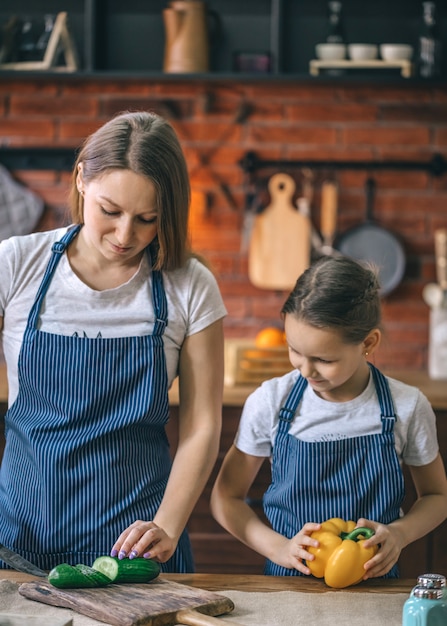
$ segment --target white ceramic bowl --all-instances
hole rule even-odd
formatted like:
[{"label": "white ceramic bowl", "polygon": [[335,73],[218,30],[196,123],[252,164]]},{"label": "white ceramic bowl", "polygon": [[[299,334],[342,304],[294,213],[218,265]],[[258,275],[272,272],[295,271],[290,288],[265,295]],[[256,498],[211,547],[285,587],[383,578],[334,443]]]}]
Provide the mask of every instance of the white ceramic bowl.
[{"label": "white ceramic bowl", "polygon": [[351,60],[357,61],[372,60],[378,58],[378,46],[373,44],[348,44],[348,53]]},{"label": "white ceramic bowl", "polygon": [[381,44],[380,47],[380,54],[383,60],[389,61],[404,60],[411,60],[413,53],[413,48],[411,45],[403,44]]},{"label": "white ceramic bowl", "polygon": [[323,60],[340,60],[345,59],[346,55],[346,45],[342,44],[332,43],[321,43],[316,45],[316,54],[318,59]]}]

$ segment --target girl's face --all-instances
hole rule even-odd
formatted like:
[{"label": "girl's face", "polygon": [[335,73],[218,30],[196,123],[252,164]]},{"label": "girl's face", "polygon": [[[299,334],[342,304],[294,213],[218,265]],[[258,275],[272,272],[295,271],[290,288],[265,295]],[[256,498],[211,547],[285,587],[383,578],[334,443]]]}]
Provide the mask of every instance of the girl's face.
[{"label": "girl's face", "polygon": [[380,331],[376,329],[360,344],[349,344],[344,342],[341,333],[333,329],[323,329],[317,328],[289,314],[285,314],[285,331],[289,349],[289,356],[291,363],[307,380],[312,389],[321,397],[330,401],[348,401],[358,396],[366,387],[369,377],[369,369],[365,356],[366,350],[370,355],[377,345],[380,338]]},{"label": "girl's face", "polygon": [[158,226],[158,216],[156,208],[156,197],[155,186],[149,179],[130,170],[113,170],[86,184],[82,180],[82,165],[78,177],[78,188],[84,192],[84,226],[81,232],[87,243],[95,248],[103,257],[112,262],[129,263],[140,257],[144,249],[150,244],[157,234]]}]

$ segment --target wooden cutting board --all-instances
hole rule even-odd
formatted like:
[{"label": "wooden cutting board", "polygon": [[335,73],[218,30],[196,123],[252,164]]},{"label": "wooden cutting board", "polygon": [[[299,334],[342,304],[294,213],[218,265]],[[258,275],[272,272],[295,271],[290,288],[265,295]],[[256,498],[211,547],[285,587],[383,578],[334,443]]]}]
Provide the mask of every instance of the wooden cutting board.
[{"label": "wooden cutting board", "polygon": [[[19,588],[19,593],[29,599],[59,607],[68,608],[97,620],[116,626],[172,626],[178,624],[194,626],[222,626],[222,622],[214,616],[231,612],[234,608],[234,603],[223,595],[165,580],[161,576],[149,583],[143,584],[112,584],[103,588],[87,589],[57,589],[45,580],[23,583]],[[239,626],[233,622],[231,626]]]},{"label": "wooden cutting board", "polygon": [[278,173],[271,177],[268,185],[271,202],[261,214],[255,216],[249,249],[248,270],[249,278],[253,285],[263,289],[292,290],[298,278],[310,264],[311,225],[308,217],[298,212],[292,201],[296,186],[292,177],[284,173]]}]

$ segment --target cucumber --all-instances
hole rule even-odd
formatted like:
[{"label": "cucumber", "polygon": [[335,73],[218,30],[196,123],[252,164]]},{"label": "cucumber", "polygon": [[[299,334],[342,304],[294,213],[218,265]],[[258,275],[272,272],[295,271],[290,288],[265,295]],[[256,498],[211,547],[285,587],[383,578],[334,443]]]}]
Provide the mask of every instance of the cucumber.
[{"label": "cucumber", "polygon": [[78,564],[74,567],[78,570],[92,582],[92,586],[97,587],[102,587],[107,585],[111,583],[111,579],[99,571],[95,569],[84,564]]},{"label": "cucumber", "polygon": [[48,575],[48,581],[54,586],[61,589],[70,588],[90,588],[98,586],[95,582],[76,567],[66,563],[61,563],[51,570]]},{"label": "cucumber", "polygon": [[106,576],[114,583],[143,583],[148,582],[158,576],[160,572],[160,567],[158,563],[152,560],[143,558],[125,559],[120,560],[117,557],[103,556],[97,558],[91,566]]}]

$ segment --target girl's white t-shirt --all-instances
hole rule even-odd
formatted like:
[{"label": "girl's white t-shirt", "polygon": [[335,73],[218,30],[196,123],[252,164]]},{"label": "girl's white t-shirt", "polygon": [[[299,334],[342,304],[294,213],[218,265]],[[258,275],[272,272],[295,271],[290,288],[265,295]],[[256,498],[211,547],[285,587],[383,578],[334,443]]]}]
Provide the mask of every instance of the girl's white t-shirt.
[{"label": "girl's white t-shirt", "polygon": [[[318,396],[308,384],[305,390],[294,419],[290,427],[289,434],[305,441],[330,441],[381,433],[380,406],[371,374],[368,385],[359,396],[348,402],[333,402],[327,401]],[[420,466],[428,464],[436,458],[439,449],[436,428],[436,418],[428,400],[418,388],[387,377],[396,412],[396,420],[394,430],[396,451],[401,464]],[[235,441],[236,447],[245,453],[255,456],[270,457],[272,452],[278,427],[278,414],[299,375],[297,369],[285,375],[266,381],[249,396],[245,403]]]},{"label": "girl's white t-shirt", "polygon": [[[154,322],[151,272],[146,254],[139,269],[129,281],[116,288],[99,291],[92,289],[80,280],[72,270],[66,254],[63,254],[49,287],[42,306],[39,322],[39,329],[49,333],[93,338],[101,336],[105,338],[143,335],[152,333]],[[17,363],[27,319],[50,257],[52,244],[60,239],[68,228],[64,228],[7,239],[0,243],[0,314],[3,318],[2,344],[8,372],[9,406],[13,402],[18,392]],[[168,322],[164,335],[164,341],[169,383],[169,387],[177,375],[179,353],[185,337],[197,333],[226,315],[226,310],[215,278],[211,271],[195,258],[191,258],[182,269],[162,273],[168,308]]]}]

